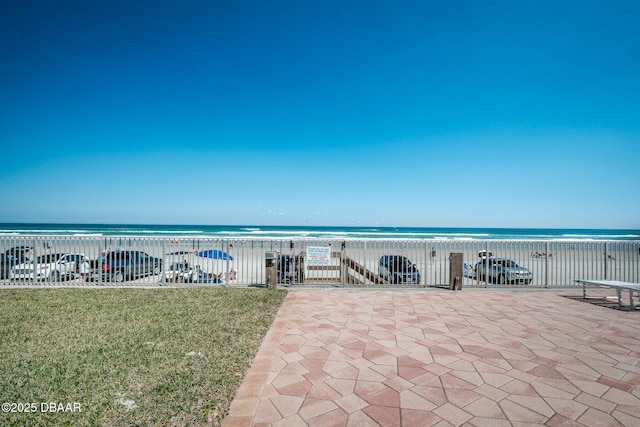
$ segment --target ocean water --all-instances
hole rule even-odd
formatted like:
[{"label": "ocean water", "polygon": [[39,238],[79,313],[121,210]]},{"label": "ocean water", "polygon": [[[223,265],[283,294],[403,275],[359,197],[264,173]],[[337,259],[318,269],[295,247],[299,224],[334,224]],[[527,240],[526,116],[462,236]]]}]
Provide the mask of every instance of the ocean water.
[{"label": "ocean water", "polygon": [[640,230],[592,229],[512,228],[439,228],[417,227],[353,227],[349,226],[337,227],[313,226],[240,226],[218,225],[140,225],[118,224],[54,224],[32,223],[0,223],[0,236],[91,236],[172,237],[250,239],[354,239],[475,240],[584,241],[640,241]]}]

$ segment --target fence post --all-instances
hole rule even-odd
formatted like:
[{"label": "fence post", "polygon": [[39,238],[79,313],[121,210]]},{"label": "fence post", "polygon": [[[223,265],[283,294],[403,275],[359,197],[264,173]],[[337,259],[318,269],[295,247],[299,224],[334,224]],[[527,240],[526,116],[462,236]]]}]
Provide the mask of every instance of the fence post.
[{"label": "fence post", "polygon": [[608,280],[608,261],[607,263],[608,257],[608,249],[606,241],[604,244],[604,280]]},{"label": "fence post", "polygon": [[[36,261],[39,255],[39,251],[37,247],[37,238],[34,237],[32,241],[33,254],[33,258],[34,266],[35,268],[36,262]],[[35,269],[34,268],[34,273],[33,280],[32,284],[36,284],[37,280],[36,279]]]},{"label": "fence post", "polygon": [[165,282],[166,276],[165,271],[167,271],[167,267],[165,261],[167,252],[166,247],[166,240],[162,238],[161,242],[161,246],[162,266],[159,279],[158,280],[159,285],[162,286],[166,283]]},{"label": "fence post", "polygon": [[[340,270],[339,270],[341,286],[346,286],[348,283],[348,272],[345,265],[345,251],[346,243],[343,241],[341,245],[340,260]],[[331,255],[330,258],[331,260]]]},{"label": "fence post", "polygon": [[488,240],[485,244],[485,257],[486,261],[484,265],[485,271],[483,272],[484,274],[484,288],[488,287],[488,280],[489,258],[489,243]]},{"label": "fence post", "polygon": [[544,287],[547,288],[549,287],[548,282],[549,284],[548,275],[548,264],[550,256],[549,249],[549,242],[546,242],[545,245],[545,283]]}]

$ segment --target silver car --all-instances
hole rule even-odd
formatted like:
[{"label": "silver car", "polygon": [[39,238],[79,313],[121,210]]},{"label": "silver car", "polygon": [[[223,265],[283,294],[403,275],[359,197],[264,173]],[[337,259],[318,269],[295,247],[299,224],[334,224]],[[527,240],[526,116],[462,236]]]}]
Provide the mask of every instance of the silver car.
[{"label": "silver car", "polygon": [[420,284],[421,278],[418,267],[407,258],[401,255],[383,255],[379,261],[379,276],[390,283],[397,284]]},{"label": "silver car", "polygon": [[484,259],[475,265],[476,274],[479,280],[492,282],[502,284],[512,284],[519,283],[530,284],[533,279],[533,273],[525,267],[521,267],[513,261],[508,259],[495,258]]},{"label": "silver car", "polygon": [[73,279],[77,272],[78,263],[84,261],[85,257],[83,254],[44,254],[34,260],[30,260],[24,263],[16,265],[11,269],[10,280],[36,280],[59,281],[62,279]]}]

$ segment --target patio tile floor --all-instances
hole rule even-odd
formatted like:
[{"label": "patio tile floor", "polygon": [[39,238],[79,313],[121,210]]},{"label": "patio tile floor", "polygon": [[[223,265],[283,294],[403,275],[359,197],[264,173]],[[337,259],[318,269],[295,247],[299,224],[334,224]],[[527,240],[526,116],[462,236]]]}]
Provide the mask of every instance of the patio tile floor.
[{"label": "patio tile floor", "polygon": [[614,310],[563,297],[580,290],[546,291],[471,290],[455,292],[441,289],[394,290],[296,289],[290,291],[233,402],[224,423],[225,427],[262,425],[283,426],[407,426],[458,425],[481,426],[521,425],[624,426],[640,424],[640,313]]}]

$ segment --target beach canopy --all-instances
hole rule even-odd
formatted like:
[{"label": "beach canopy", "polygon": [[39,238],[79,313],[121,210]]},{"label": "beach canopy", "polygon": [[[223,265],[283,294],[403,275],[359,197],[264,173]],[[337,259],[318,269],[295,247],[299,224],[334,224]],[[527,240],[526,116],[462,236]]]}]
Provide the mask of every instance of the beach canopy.
[{"label": "beach canopy", "polygon": [[227,253],[223,251],[215,249],[209,250],[204,250],[197,253],[197,256],[205,258],[207,258],[225,260],[233,260],[233,257]]}]

